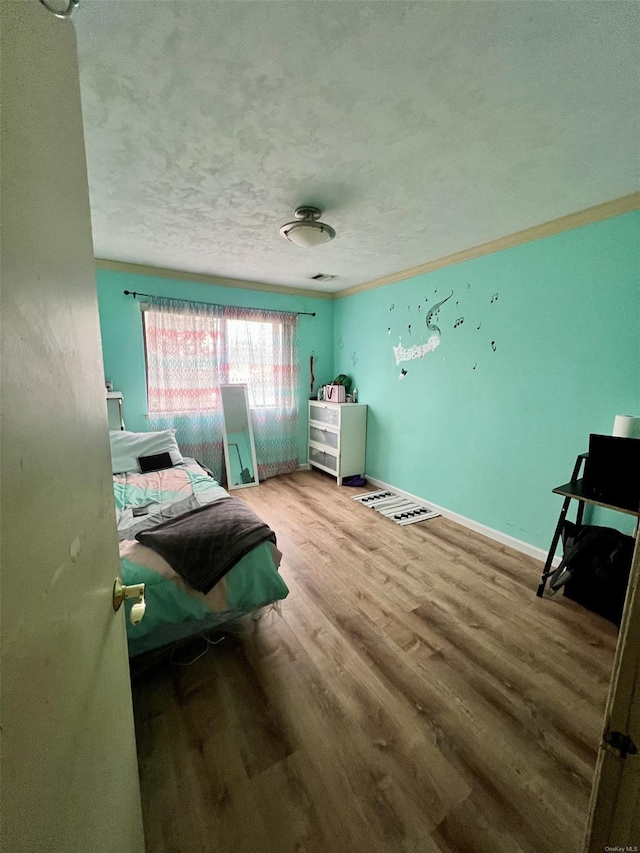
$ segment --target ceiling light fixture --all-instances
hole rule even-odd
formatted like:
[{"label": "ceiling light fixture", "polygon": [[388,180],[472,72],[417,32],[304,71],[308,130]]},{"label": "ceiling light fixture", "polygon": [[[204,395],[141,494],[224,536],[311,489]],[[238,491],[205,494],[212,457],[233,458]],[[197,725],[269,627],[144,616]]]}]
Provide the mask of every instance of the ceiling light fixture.
[{"label": "ceiling light fixture", "polygon": [[331,241],[337,234],[331,226],[318,221],[322,212],[317,207],[304,206],[296,209],[294,214],[297,221],[287,223],[280,228],[280,234],[286,239],[303,248],[310,248]]}]

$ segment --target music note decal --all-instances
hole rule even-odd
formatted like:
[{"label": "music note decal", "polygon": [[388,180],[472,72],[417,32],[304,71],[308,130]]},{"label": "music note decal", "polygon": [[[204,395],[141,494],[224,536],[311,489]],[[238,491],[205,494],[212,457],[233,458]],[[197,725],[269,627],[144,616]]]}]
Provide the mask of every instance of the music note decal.
[{"label": "music note decal", "polygon": [[481,322],[480,322],[477,327],[477,330],[480,330],[481,326]]},{"label": "music note decal", "polygon": [[462,325],[464,322],[464,317],[459,317],[454,324],[453,328],[455,329]]},{"label": "music note decal", "polygon": [[398,378],[399,381],[403,380],[406,376],[407,375],[407,371],[405,369],[401,369],[401,371],[398,377]]},{"label": "music note decal", "polygon": [[411,333],[411,324],[408,325],[408,331],[410,335]]},{"label": "music note decal", "polygon": [[477,367],[477,361],[474,365],[473,370],[475,371]]},{"label": "music note decal", "polygon": [[498,301],[498,292],[494,293],[491,299],[491,303]]},{"label": "music note decal", "polygon": [[392,303],[389,309],[389,311],[393,311],[395,307],[394,303],[393,305]]},{"label": "music note decal", "polygon": [[[399,344],[393,347],[396,363],[398,365],[402,362],[424,357],[428,353],[433,351],[439,346],[442,336],[440,328],[432,321],[437,314],[441,306],[453,296],[453,291],[451,294],[437,303],[430,309],[426,311],[425,318],[425,322],[428,335],[427,339],[417,343],[413,344],[409,347],[403,347],[401,336],[399,339]],[[418,338],[422,338],[418,329]]]},{"label": "music note decal", "polygon": [[496,348],[496,343],[497,342],[493,341],[491,343],[492,350],[495,352],[497,347]]}]

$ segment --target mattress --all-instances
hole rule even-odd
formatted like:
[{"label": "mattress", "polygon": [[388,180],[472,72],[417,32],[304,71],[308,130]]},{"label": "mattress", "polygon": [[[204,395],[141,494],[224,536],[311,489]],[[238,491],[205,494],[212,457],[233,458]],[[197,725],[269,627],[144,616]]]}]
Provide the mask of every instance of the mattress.
[{"label": "mattress", "polygon": [[[126,618],[130,657],[193,635],[202,633],[287,596],[288,590],[278,571],[281,554],[272,542],[263,542],[247,554],[206,594],[200,593],[189,586],[158,553],[138,542],[134,537],[140,531],[227,496],[227,492],[193,459],[185,458],[184,463],[169,469],[143,474],[131,473],[113,476],[118,530],[122,580],[125,585],[145,582],[146,613],[141,622],[134,626]],[[145,515],[137,515],[139,508],[144,508]],[[131,604],[126,601],[127,615]]]}]

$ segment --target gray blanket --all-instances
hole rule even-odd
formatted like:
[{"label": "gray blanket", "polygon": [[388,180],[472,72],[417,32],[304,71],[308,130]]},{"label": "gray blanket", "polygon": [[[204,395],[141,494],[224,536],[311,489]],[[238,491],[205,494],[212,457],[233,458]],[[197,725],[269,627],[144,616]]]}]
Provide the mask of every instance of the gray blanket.
[{"label": "gray blanket", "polygon": [[271,541],[276,544],[275,534],[241,499],[226,497],[138,533],[135,538],[142,544],[151,548],[163,557],[177,573],[193,588],[205,594],[244,556],[255,547],[265,541]]}]

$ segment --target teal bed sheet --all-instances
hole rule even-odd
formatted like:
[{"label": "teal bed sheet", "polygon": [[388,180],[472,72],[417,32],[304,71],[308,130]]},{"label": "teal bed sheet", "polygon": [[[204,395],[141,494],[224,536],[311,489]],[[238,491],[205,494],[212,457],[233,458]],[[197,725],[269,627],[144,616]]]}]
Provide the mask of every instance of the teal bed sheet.
[{"label": "teal bed sheet", "polygon": [[[135,532],[196,507],[213,501],[227,494],[194,460],[185,459],[185,464],[164,471],[141,474],[118,475],[114,477],[114,490],[118,515],[122,579],[124,584],[145,583],[146,612],[142,621],[134,627],[129,620],[130,605],[127,601],[127,631],[130,657],[196,634],[202,633],[286,597],[289,591],[278,570],[280,552],[269,542],[264,542],[243,557],[207,595],[195,591],[184,582],[159,555],[135,541]],[[141,518],[132,516],[132,507],[149,506],[149,515]]]}]

